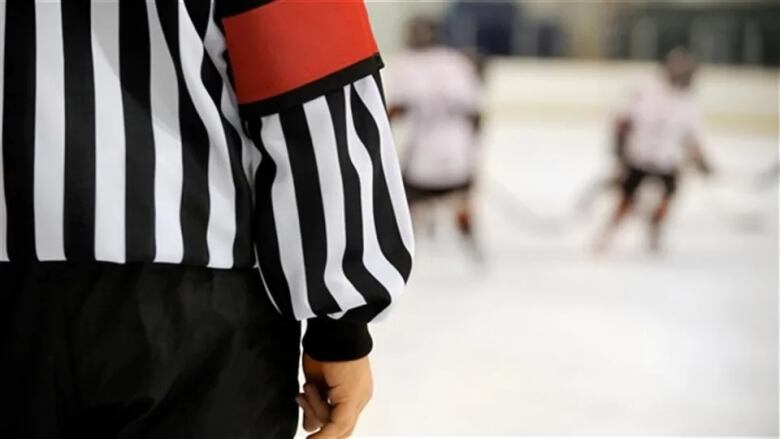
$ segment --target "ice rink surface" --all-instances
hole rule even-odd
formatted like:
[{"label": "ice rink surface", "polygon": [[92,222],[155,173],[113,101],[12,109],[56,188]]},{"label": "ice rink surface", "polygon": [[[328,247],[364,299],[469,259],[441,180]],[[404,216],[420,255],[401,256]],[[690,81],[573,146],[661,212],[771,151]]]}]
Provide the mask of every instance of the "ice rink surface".
[{"label": "ice rink surface", "polygon": [[[485,253],[484,264],[475,263],[464,250],[446,213],[442,214],[435,236],[419,235],[416,268],[407,293],[390,319],[374,327],[376,347],[373,357],[377,391],[356,432],[357,436],[420,435],[778,435],[778,186],[760,192],[750,188],[749,176],[777,162],[777,135],[711,134],[705,147],[722,175],[706,180],[692,173],[684,174],[679,197],[671,215],[663,254],[647,254],[642,210],[620,230],[609,252],[597,256],[591,251],[593,238],[615,199],[608,194],[601,196],[588,214],[574,215],[574,203],[587,185],[610,172],[606,126],[595,124],[491,123],[486,130],[484,170],[479,187],[479,230]],[[650,189],[642,198],[651,206],[655,195]]]}]

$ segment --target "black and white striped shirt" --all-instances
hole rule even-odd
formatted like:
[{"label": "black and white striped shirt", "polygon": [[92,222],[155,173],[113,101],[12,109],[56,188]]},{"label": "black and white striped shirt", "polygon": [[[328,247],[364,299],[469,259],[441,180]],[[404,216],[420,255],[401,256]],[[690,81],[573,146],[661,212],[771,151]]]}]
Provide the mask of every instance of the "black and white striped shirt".
[{"label": "black and white striped shirt", "polygon": [[410,271],[414,245],[408,211],[378,75],[380,64],[362,1],[241,0],[150,0],[0,1],[0,261],[81,261],[171,263],[225,269],[259,267],[271,299],[279,311],[302,320],[318,316],[370,321],[383,312],[402,289]]}]

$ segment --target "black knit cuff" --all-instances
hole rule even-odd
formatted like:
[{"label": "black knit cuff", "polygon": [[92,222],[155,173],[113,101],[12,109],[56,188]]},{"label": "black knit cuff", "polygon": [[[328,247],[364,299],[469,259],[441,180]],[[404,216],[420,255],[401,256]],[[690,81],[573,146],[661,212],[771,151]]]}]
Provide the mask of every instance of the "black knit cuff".
[{"label": "black knit cuff", "polygon": [[371,352],[373,345],[372,339],[367,324],[333,320],[325,318],[316,318],[307,320],[307,328],[303,340],[303,351],[315,360],[330,362],[355,360],[366,356]]}]

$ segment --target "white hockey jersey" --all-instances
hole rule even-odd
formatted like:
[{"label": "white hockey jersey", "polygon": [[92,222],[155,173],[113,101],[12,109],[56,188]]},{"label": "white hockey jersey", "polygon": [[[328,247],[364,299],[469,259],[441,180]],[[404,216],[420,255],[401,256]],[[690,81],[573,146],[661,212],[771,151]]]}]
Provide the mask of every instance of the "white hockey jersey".
[{"label": "white hockey jersey", "polygon": [[388,102],[390,107],[399,106],[407,109],[410,123],[409,141],[404,162],[404,176],[407,182],[422,187],[434,189],[461,185],[471,179],[476,163],[476,135],[473,124],[473,116],[481,112],[482,100],[482,86],[474,65],[463,53],[443,46],[408,52],[390,65],[390,76]]},{"label": "white hockey jersey", "polygon": [[675,171],[681,164],[686,146],[701,139],[701,116],[690,92],[674,88],[659,75],[645,81],[631,93],[618,112],[618,117],[629,121],[631,126],[626,145],[626,156],[629,164],[645,171],[667,173]]}]

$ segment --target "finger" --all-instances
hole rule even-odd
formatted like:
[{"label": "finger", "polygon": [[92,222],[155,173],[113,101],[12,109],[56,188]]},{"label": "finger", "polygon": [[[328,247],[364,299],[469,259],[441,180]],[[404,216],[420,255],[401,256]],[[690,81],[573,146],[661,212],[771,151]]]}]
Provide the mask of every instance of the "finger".
[{"label": "finger", "polygon": [[296,396],[296,401],[303,410],[304,414],[303,421],[303,427],[305,431],[310,432],[314,431],[322,427],[325,421],[319,419],[311,406],[303,395]]},{"label": "finger", "polygon": [[355,427],[358,416],[358,407],[352,404],[338,404],[333,409],[331,413],[331,421],[324,426],[319,432],[309,437],[313,439],[328,439],[346,437]]},{"label": "finger", "polygon": [[318,432],[309,436],[308,435],[308,439],[330,439],[343,438],[349,430],[347,427],[334,423],[327,424]]},{"label": "finger", "polygon": [[306,401],[314,413],[323,424],[327,422],[330,418],[331,410],[331,406],[324,400],[319,392],[312,386],[306,385],[304,388],[304,394],[301,395]]},{"label": "finger", "polygon": [[310,406],[306,401],[303,396],[296,397],[296,401],[303,411],[303,419],[302,426],[305,431],[310,432],[316,430],[321,427],[321,425],[317,425],[316,416]]},{"label": "finger", "polygon": [[316,386],[310,383],[304,384],[304,394],[307,401],[322,422],[327,422],[330,418],[332,409],[330,405]]}]

